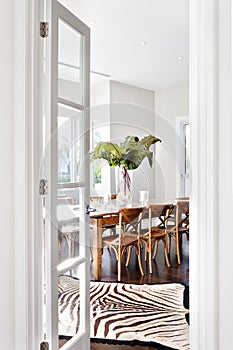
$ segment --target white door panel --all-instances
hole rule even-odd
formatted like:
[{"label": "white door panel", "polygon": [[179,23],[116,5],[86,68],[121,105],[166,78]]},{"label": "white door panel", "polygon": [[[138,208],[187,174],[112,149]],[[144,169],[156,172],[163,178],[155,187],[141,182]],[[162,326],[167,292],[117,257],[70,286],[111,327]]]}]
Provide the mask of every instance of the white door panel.
[{"label": "white door panel", "polygon": [[45,39],[43,50],[45,54],[44,59],[45,64],[44,89],[44,148],[43,177],[49,181],[48,195],[44,199],[45,212],[44,221],[44,254],[43,265],[44,293],[43,318],[44,340],[48,342],[50,350],[57,350],[59,339],[58,310],[58,292],[59,276],[72,273],[73,270],[78,271],[78,277],[80,281],[80,307],[78,311],[80,323],[76,334],[64,345],[60,349],[72,349],[87,350],[90,346],[90,339],[89,291],[90,269],[89,262],[90,258],[89,241],[89,219],[86,213],[86,207],[89,201],[89,115],[90,93],[90,29],[56,0],[49,0],[47,4],[47,14],[51,19],[49,37]]}]

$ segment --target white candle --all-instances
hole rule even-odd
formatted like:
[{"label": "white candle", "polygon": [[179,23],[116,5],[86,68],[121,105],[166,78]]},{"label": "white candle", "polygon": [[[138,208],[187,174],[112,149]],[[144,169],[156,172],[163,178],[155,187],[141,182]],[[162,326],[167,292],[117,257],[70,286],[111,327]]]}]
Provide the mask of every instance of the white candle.
[{"label": "white candle", "polygon": [[103,200],[105,204],[106,204],[110,203],[111,195],[110,193],[104,193],[104,195]]},{"label": "white candle", "polygon": [[141,202],[147,202],[149,198],[149,191],[139,191],[140,201]]}]

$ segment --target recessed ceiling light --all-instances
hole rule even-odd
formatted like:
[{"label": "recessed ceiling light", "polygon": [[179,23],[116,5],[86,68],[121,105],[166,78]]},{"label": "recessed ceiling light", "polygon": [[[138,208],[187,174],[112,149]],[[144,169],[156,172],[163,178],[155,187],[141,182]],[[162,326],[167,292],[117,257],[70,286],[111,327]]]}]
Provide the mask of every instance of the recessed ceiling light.
[{"label": "recessed ceiling light", "polygon": [[177,59],[178,60],[180,61],[184,59],[184,57],[182,56],[178,56]]},{"label": "recessed ceiling light", "polygon": [[142,46],[146,45],[148,43],[144,41],[141,41],[140,44]]}]

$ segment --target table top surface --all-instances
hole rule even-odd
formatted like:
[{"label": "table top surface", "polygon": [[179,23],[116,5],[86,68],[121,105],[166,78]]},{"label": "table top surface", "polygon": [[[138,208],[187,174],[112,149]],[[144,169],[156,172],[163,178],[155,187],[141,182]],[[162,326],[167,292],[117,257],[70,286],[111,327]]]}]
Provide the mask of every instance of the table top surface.
[{"label": "table top surface", "polygon": [[[119,206],[116,200],[112,200],[109,204],[98,203],[95,207],[93,212],[90,212],[90,218],[100,218],[104,216],[111,215],[117,215],[120,209],[124,208],[128,208],[147,207],[150,205],[156,205],[175,204],[176,200],[172,199],[151,199],[147,203],[143,203],[135,200],[132,204],[124,205]],[[63,204],[57,205],[57,218],[58,222],[77,220],[81,216],[80,207],[79,205]],[[188,199],[182,199],[182,201],[188,201]]]},{"label": "table top surface", "polygon": [[126,208],[139,208],[143,207],[145,208],[149,207],[149,205],[155,204],[160,205],[171,204],[174,202],[171,200],[167,200],[153,199],[155,200],[150,200],[146,203],[144,203],[139,201],[135,201],[129,204],[125,205],[118,205],[117,201],[112,199],[111,203],[107,204],[101,204],[95,207],[96,211],[90,213],[90,217],[101,217],[104,215],[112,215],[116,214],[117,215],[121,209]]}]

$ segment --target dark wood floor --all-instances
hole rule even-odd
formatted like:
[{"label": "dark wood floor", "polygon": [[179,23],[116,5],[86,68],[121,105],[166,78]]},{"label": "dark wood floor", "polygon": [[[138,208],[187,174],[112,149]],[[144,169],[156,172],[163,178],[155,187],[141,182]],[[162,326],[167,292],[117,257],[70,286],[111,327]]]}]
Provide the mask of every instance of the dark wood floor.
[{"label": "dark wood floor", "polygon": [[[174,282],[181,283],[186,286],[186,297],[184,301],[185,307],[189,307],[188,302],[187,294],[189,283],[189,244],[186,239],[186,237],[183,237],[182,244],[182,261],[181,265],[177,265],[177,260],[175,252],[174,241],[172,241],[172,247],[170,257],[171,268],[167,267],[164,257],[164,253],[162,243],[160,243],[156,259],[153,263],[153,274],[149,274],[147,262],[143,261],[143,266],[145,275],[143,278],[140,273],[136,256],[132,253],[130,264],[128,268],[123,265],[122,272],[122,282],[142,284],[169,283]],[[117,281],[117,264],[114,252],[106,248],[103,253],[102,260],[102,274],[101,281]],[[135,345],[120,345],[91,342],[91,350],[154,350],[159,348],[149,346]],[[91,267],[91,280],[93,277],[92,265]]]},{"label": "dark wood floor", "polygon": [[[182,246],[182,263],[178,265],[176,256],[175,251],[174,243],[172,240],[172,247],[170,257],[171,268],[167,267],[164,257],[164,252],[162,242],[159,243],[159,247],[156,258],[156,261],[153,261],[153,273],[149,275],[148,264],[143,261],[143,267],[145,275],[143,278],[140,273],[136,256],[132,254],[130,263],[127,269],[123,264],[122,267],[122,282],[131,283],[136,283],[141,284],[146,283],[150,284],[157,283],[161,283],[178,282],[183,284],[189,287],[189,246],[185,236],[183,237]],[[117,264],[114,251],[105,248],[102,258],[102,274],[101,281],[117,281]],[[93,278],[92,271],[91,269],[91,278]]]}]

